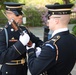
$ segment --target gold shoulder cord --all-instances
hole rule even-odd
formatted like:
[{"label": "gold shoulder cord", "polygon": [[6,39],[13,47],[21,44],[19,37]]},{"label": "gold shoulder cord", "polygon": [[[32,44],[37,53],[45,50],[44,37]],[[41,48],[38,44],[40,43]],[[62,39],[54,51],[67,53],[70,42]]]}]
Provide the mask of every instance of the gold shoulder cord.
[{"label": "gold shoulder cord", "polygon": [[[56,43],[60,38],[60,36],[55,36],[54,38],[46,42],[52,41],[51,40],[55,43],[53,43],[56,48],[56,62],[58,59],[58,54],[59,56],[58,47],[56,44]],[[46,70],[45,72],[44,72],[41,74],[39,75],[48,75]]]},{"label": "gold shoulder cord", "polygon": [[57,47],[56,43],[60,38],[60,36],[56,36],[56,38],[54,39],[50,39],[55,42],[53,44],[55,45],[56,49],[56,60],[57,62],[59,53],[58,49],[58,45]]}]

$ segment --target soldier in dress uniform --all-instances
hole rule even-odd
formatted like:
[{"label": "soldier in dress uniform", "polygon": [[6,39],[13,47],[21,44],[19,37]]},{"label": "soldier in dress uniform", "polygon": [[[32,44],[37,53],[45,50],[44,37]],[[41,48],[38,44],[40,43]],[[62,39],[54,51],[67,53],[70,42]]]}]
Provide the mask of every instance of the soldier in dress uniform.
[{"label": "soldier in dress uniform", "polygon": [[[75,4],[66,4],[68,5],[64,4],[61,5],[59,4],[54,5],[56,4],[52,5],[46,5],[46,8],[47,6],[49,13],[48,12],[49,21],[49,25],[48,23],[49,29],[53,31],[52,36],[49,40],[45,42],[42,46],[38,48],[38,46],[35,50],[35,48],[31,48],[27,46],[25,47],[29,50],[27,50],[28,56],[28,66],[30,71],[32,75],[38,75],[42,73],[44,74],[42,75],[70,75],[70,73],[74,66],[76,61],[76,36],[75,38],[72,34],[71,35],[69,30],[68,28],[68,24],[70,19],[71,9],[71,7]],[[36,52],[34,51],[40,51],[40,54],[39,52],[38,56],[36,56]]]},{"label": "soldier in dress uniform", "polygon": [[[4,2],[4,4],[6,7],[5,14],[3,14],[7,17],[8,21],[8,22],[5,26],[5,28],[3,28],[0,32],[0,64],[2,64],[1,71],[2,69],[2,75],[27,75],[27,67],[26,52],[26,46],[25,46],[29,40],[30,37],[31,42],[37,44],[35,45],[36,47],[42,45],[43,42],[37,37],[26,28],[27,27],[21,26],[22,22],[23,15],[22,10],[22,5],[23,5],[25,4],[10,2]],[[14,28],[13,25],[17,26]],[[30,36],[28,39],[28,34]],[[7,34],[6,36],[6,32],[7,31]],[[7,30],[5,32],[5,29]],[[18,30],[17,28],[18,26]],[[22,34],[23,32],[23,36]],[[26,37],[27,39],[25,39]],[[7,45],[8,43],[8,47]]]}]

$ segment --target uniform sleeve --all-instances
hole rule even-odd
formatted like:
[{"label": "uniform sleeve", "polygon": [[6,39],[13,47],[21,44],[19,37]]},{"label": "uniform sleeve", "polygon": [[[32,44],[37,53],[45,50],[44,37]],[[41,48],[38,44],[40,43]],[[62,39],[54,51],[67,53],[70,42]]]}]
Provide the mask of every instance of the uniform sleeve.
[{"label": "uniform sleeve", "polygon": [[43,43],[43,41],[38,38],[40,37],[36,37],[28,28],[25,27],[21,28],[25,30],[24,31],[28,33],[30,37],[30,39],[34,44],[35,42],[35,46],[38,47],[42,45]]},{"label": "uniform sleeve", "polygon": [[6,40],[5,33],[6,32],[2,31],[0,33],[0,64],[1,64],[11,61],[13,59],[15,59],[25,52],[25,47],[20,43],[22,42],[18,41],[10,47],[8,49],[6,46]]},{"label": "uniform sleeve", "polygon": [[41,52],[39,56],[37,57],[36,58],[35,50],[34,49],[30,49],[28,52],[28,66],[30,71],[32,75],[38,75],[43,72],[47,70],[53,66],[54,64],[55,66],[56,61],[55,63],[56,59],[55,61],[55,55],[56,51],[55,53],[55,47],[51,46],[53,45],[47,44],[41,48]]}]

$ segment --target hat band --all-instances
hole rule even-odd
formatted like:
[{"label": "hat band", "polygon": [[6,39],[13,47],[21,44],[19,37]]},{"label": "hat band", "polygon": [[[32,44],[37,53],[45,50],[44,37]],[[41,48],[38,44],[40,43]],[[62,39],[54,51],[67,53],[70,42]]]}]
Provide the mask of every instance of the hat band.
[{"label": "hat band", "polygon": [[22,6],[15,6],[17,7],[10,6],[6,6],[6,8],[22,8]]},{"label": "hat band", "polygon": [[67,10],[65,11],[70,10],[72,9],[47,9],[50,11],[64,11]]},{"label": "hat band", "polygon": [[13,11],[21,11],[23,9],[21,8],[6,8],[6,10]]},{"label": "hat band", "polygon": [[73,12],[69,11],[49,11],[48,14],[51,15],[62,15],[71,14]]}]

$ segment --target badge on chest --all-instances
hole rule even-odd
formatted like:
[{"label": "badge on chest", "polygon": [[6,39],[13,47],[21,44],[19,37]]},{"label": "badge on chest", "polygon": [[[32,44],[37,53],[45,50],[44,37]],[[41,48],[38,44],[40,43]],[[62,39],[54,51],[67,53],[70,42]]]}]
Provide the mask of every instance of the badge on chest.
[{"label": "badge on chest", "polygon": [[10,39],[9,38],[9,42],[14,42],[19,41],[13,37]]}]

